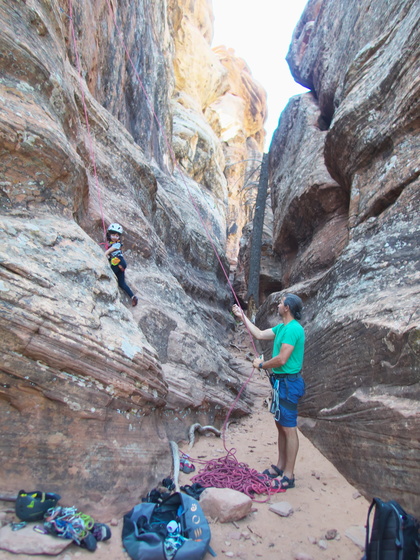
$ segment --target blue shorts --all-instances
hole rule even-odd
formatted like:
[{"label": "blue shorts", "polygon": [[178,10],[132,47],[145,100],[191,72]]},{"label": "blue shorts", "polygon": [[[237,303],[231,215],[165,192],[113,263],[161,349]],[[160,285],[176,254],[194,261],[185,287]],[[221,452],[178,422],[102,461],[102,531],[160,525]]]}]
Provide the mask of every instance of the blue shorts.
[{"label": "blue shorts", "polygon": [[292,379],[284,378],[279,378],[275,379],[273,389],[273,396],[270,411],[274,414],[276,422],[285,427],[297,427],[297,405],[299,400],[305,393],[305,383],[303,377],[299,374],[297,378]]}]

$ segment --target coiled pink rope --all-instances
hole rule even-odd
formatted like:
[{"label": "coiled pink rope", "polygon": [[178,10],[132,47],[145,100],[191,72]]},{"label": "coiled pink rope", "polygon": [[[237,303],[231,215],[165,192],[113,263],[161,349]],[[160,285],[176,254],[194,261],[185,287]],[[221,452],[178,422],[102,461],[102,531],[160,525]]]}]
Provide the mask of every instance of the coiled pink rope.
[{"label": "coiled pink rope", "polygon": [[[197,483],[204,487],[229,488],[243,493],[250,497],[253,501],[264,502],[268,500],[270,495],[273,494],[287,491],[279,486],[279,481],[261,473],[254,469],[249,467],[246,463],[238,462],[235,456],[236,449],[231,449],[224,457],[207,461],[204,468],[202,469],[191,479],[193,483]],[[267,500],[255,500],[255,494],[268,494]]]}]

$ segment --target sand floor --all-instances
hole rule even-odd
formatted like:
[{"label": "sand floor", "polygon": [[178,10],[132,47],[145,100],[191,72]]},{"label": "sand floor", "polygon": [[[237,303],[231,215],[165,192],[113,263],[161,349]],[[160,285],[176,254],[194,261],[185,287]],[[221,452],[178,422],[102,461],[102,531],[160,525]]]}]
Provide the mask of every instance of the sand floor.
[{"label": "sand floor", "polygon": [[[267,503],[255,503],[253,510],[247,517],[235,523],[221,523],[209,519],[212,535],[211,545],[219,559],[234,558],[245,560],[260,558],[266,560],[293,560],[297,558],[319,560],[360,560],[363,551],[345,534],[352,531],[363,543],[363,528],[366,521],[368,502],[359,494],[321,453],[300,433],[300,448],[295,473],[297,486],[284,493],[272,495]],[[264,403],[265,383],[268,391],[268,381],[259,379],[253,382],[260,386],[253,415],[230,425],[224,441],[227,449],[234,447],[238,461],[247,463],[251,467],[261,471],[270,466],[276,459],[276,432],[272,417]],[[112,527],[113,535],[109,541],[98,543],[98,548],[93,554],[72,544],[62,553],[54,558],[61,560],[71,560],[97,557],[101,560],[128,560],[128,556],[122,548],[121,536],[122,518],[117,525]],[[222,440],[213,434],[197,435],[193,448],[189,450],[188,443],[179,446],[194,459],[203,461],[227,455]],[[270,504],[287,500],[295,511],[288,517],[281,517],[268,509]],[[0,551],[0,560],[23,560],[36,559],[42,560],[53,557],[43,555],[31,556]],[[181,473],[179,481],[181,485],[190,484],[193,473],[189,475]],[[326,540],[325,534],[334,529],[338,535],[332,540]],[[208,553],[204,560],[209,560],[213,557]],[[202,468],[202,464],[196,463],[197,470]]]}]

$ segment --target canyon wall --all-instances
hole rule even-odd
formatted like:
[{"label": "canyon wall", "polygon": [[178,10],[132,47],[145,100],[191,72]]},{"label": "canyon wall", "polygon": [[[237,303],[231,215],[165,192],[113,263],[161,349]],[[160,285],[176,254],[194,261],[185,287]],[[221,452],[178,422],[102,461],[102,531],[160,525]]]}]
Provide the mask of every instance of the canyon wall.
[{"label": "canyon wall", "polygon": [[[398,500],[408,511],[420,514],[419,461],[420,406],[419,251],[420,242],[419,179],[420,4],[412,0],[370,1],[310,0],[295,30],[287,59],[295,80],[311,91],[292,98],[282,114],[270,148],[270,181],[272,209],[272,256],[266,251],[261,269],[280,289],[298,293],[304,300],[304,321],[307,338],[304,371],[308,389],[301,408],[301,429],[364,495]],[[262,327],[275,325],[277,293],[269,296],[256,318]]]},{"label": "canyon wall", "polygon": [[[0,102],[0,228],[3,240],[0,249],[0,327],[3,340],[0,369],[1,491],[16,494],[20,488],[59,492],[64,500],[94,515],[121,515],[172,471],[168,440],[186,440],[190,423],[222,424],[243,382],[245,374],[230,360],[228,338],[234,323],[230,313],[231,297],[221,265],[229,272],[228,247],[240,243],[237,232],[249,217],[239,212],[243,182],[240,166],[225,177],[224,167],[246,158],[261,158],[264,139],[265,91],[254,81],[244,62],[223,46],[212,51],[213,16],[210,2],[83,0],[1,0],[0,5]],[[127,281],[140,299],[135,308],[119,288],[104,254],[104,229],[115,220],[123,225]],[[233,417],[250,412],[253,396],[246,390],[234,407]]]}]

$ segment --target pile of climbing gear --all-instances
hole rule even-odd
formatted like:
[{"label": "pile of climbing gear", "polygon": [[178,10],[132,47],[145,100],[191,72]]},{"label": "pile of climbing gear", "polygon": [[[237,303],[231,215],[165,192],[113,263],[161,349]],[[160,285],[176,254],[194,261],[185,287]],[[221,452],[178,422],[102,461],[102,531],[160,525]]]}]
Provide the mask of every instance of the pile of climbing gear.
[{"label": "pile of climbing gear", "polygon": [[92,552],[96,550],[98,541],[107,541],[111,536],[111,530],[105,523],[96,523],[92,517],[79,511],[76,507],[66,507],[56,506],[61,497],[57,494],[40,492],[39,491],[31,492],[26,492],[22,489],[17,496],[15,507],[15,513],[24,524],[28,521],[39,521],[43,520],[43,524],[34,526],[34,530],[39,533],[46,534],[50,534],[61,538],[73,540],[75,544]]},{"label": "pile of climbing gear", "polygon": [[92,517],[86,514],[81,513],[74,507],[57,507],[49,510],[44,519],[43,527],[37,527],[38,531],[54,535],[61,538],[73,540],[75,544],[90,551],[95,551],[97,546],[97,542],[108,540],[111,536],[111,531],[107,525],[100,523],[96,523]]}]

